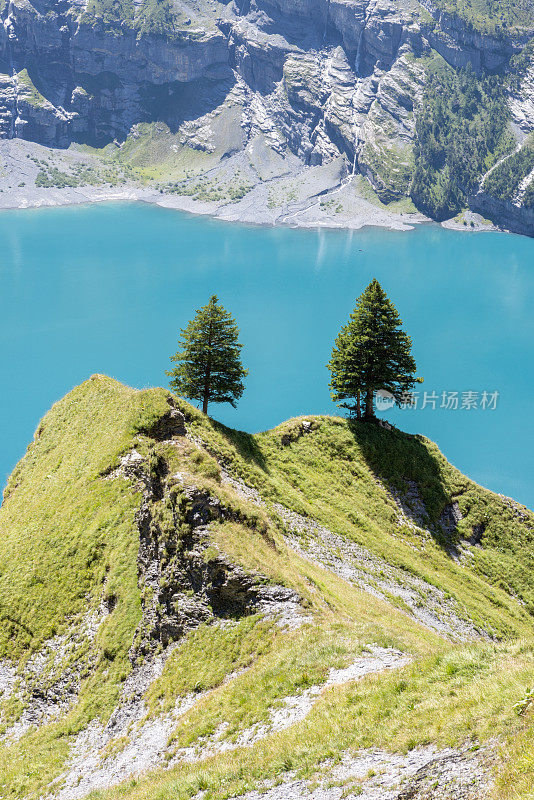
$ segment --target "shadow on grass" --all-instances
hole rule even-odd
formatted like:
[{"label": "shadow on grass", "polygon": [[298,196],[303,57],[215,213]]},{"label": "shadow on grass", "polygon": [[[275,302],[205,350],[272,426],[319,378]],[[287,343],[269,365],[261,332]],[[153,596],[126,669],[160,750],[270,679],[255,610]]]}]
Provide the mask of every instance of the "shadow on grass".
[{"label": "shadow on grass", "polygon": [[0,605],[0,617],[25,632],[30,639],[34,637],[34,631],[31,629],[21,621],[12,616],[8,613],[3,610]]},{"label": "shadow on grass", "polygon": [[451,501],[437,456],[428,448],[421,436],[404,433],[396,429],[390,430],[382,427],[376,422],[349,420],[348,426],[364,459],[375,475],[391,489],[396,490],[405,511],[415,523],[428,528],[437,542],[447,550],[454,546],[457,540],[454,531],[444,529],[439,519]]},{"label": "shadow on grass", "polygon": [[213,427],[227,439],[237,450],[239,454],[246,462],[254,464],[264,472],[270,473],[264,456],[255,439],[253,434],[235,430],[227,427],[215,420],[211,420]]}]

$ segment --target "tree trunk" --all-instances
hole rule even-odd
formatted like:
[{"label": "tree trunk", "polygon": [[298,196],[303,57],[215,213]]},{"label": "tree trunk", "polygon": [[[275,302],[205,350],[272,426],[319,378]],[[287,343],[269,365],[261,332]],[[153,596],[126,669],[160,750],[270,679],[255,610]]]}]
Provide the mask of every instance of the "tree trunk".
[{"label": "tree trunk", "polygon": [[205,376],[203,400],[203,413],[207,415],[209,396],[210,387],[211,369],[211,353],[212,331],[212,320],[210,320],[209,330],[208,335],[208,355],[207,359]]},{"label": "tree trunk", "polygon": [[365,419],[369,420],[375,418],[374,411],[374,390],[370,388],[366,389],[365,412]]},{"label": "tree trunk", "polygon": [[360,420],[361,418],[361,405],[360,390],[357,390],[356,396],[357,406],[357,419]]}]

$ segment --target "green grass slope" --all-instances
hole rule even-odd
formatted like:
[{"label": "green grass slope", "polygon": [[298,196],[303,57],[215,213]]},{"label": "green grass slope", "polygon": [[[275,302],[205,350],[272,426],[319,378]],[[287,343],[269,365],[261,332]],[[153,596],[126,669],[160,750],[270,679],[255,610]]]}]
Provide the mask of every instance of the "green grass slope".
[{"label": "green grass slope", "polygon": [[[534,610],[534,515],[530,511],[475,484],[450,465],[434,444],[425,438],[362,423],[353,424],[337,417],[310,417],[311,431],[304,434],[300,420],[290,421],[271,431],[254,436],[229,430],[198,415],[191,420],[192,427],[216,456],[230,466],[231,471],[259,490],[262,496],[312,518],[375,552],[388,561],[442,589],[464,605],[472,619],[497,636],[514,635],[531,627]],[[422,528],[399,536],[396,507],[388,486],[402,494],[415,483],[426,512]],[[440,515],[447,506],[456,501],[463,516],[454,533],[446,533],[439,524]],[[466,559],[457,558],[457,546],[473,537],[473,533],[483,528],[480,546],[469,547]]]},{"label": "green grass slope", "polygon": [[[479,487],[457,472],[429,440],[368,424],[353,425],[335,416],[294,419],[271,431],[254,436],[224,428],[162,389],[135,391],[103,376],[94,376],[53,406],[9,481],[0,510],[0,667],[14,670],[19,691],[0,699],[0,736],[24,720],[36,687],[27,678],[36,657],[42,658],[38,690],[44,695],[63,676],[71,676],[71,702],[53,718],[21,730],[20,739],[0,740],[0,797],[42,798],[64,769],[77,735],[92,720],[108,721],[125,681],[140,664],[130,655],[146,599],[138,584],[139,531],[135,517],[143,499],[140,486],[116,469],[124,455],[135,449],[169,490],[151,500],[152,519],[158,521],[159,557],[165,566],[187,536],[187,493],[174,487],[171,476],[202,490],[228,510],[227,517],[210,524],[211,547],[249,571],[298,591],[309,621],[297,630],[283,629],[260,615],[237,617],[228,625],[203,624],[185,635],[145,694],[147,719],[166,713],[178,700],[196,692],[200,699],[170,737],[177,750],[213,736],[227,722],[223,738],[232,743],[240,732],[263,722],[282,700],[324,680],[330,669],[346,666],[369,645],[392,646],[413,656],[414,664],[322,695],[305,721],[263,741],[259,747],[242,748],[110,789],[109,797],[148,798],[188,798],[205,789],[207,798],[226,798],[293,769],[304,776],[314,776],[325,760],[362,746],[404,751],[421,744],[456,745],[498,737],[504,748],[496,797],[527,797],[525,778],[533,768],[529,711],[519,718],[514,708],[534,681],[534,556],[532,512]],[[363,547],[408,576],[427,582],[452,600],[481,636],[456,645],[419,623],[402,603],[373,596],[292,549],[281,507],[321,524],[347,541]],[[168,436],[161,432],[171,402],[185,414],[189,436]],[[418,524],[399,524],[399,507],[394,494],[417,498]],[[440,515],[453,502],[463,514],[455,530],[443,528]],[[241,480],[255,491],[248,499],[235,489]],[[103,620],[90,637],[87,632],[90,619]]]}]

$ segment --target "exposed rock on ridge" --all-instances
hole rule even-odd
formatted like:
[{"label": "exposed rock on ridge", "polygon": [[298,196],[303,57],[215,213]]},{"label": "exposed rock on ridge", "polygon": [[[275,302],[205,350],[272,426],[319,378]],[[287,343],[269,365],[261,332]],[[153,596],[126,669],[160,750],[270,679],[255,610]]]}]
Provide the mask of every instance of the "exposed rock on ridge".
[{"label": "exposed rock on ridge", "polygon": [[[130,655],[133,662],[153,654],[158,647],[177,640],[194,627],[217,618],[234,618],[258,612],[274,615],[281,614],[285,623],[291,615],[296,620],[303,616],[298,596],[292,589],[272,584],[263,576],[247,572],[221,552],[214,553],[208,526],[214,521],[239,520],[239,514],[224,504],[207,490],[185,481],[181,474],[169,475],[165,460],[157,455],[148,463],[135,450],[123,457],[120,465],[110,477],[122,475],[134,481],[143,492],[143,499],[136,518],[140,540],[138,556],[139,583],[142,593],[143,615],[135,636]],[[169,435],[185,435],[185,419],[181,413],[172,407],[168,414],[159,419],[151,434],[161,441]]]}]

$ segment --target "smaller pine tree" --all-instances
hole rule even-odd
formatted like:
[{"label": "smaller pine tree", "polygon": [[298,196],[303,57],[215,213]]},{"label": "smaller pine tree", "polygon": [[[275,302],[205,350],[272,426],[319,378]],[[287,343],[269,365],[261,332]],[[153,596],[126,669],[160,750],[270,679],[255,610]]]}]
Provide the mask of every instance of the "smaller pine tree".
[{"label": "smaller pine tree", "polygon": [[411,352],[412,341],[401,328],[402,322],[396,309],[375,278],[360,296],[347,324],[342,328],[335,342],[328,368],[331,373],[330,389],[333,400],[356,412],[357,418],[361,417],[362,399],[367,419],[374,417],[374,394],[381,389],[391,392],[398,404],[420,379],[415,376],[416,364]]},{"label": "smaller pine tree", "polygon": [[170,360],[177,365],[165,374],[171,377],[170,389],[190,399],[202,402],[203,413],[207,414],[208,402],[224,403],[228,401],[235,409],[237,400],[242,396],[244,389],[243,381],[249,372],[242,365],[240,355],[242,347],[238,340],[239,332],[235,319],[219,304],[217,296],[213,294],[208,304],[197,311],[195,316],[181,332],[179,341],[180,349]]}]

